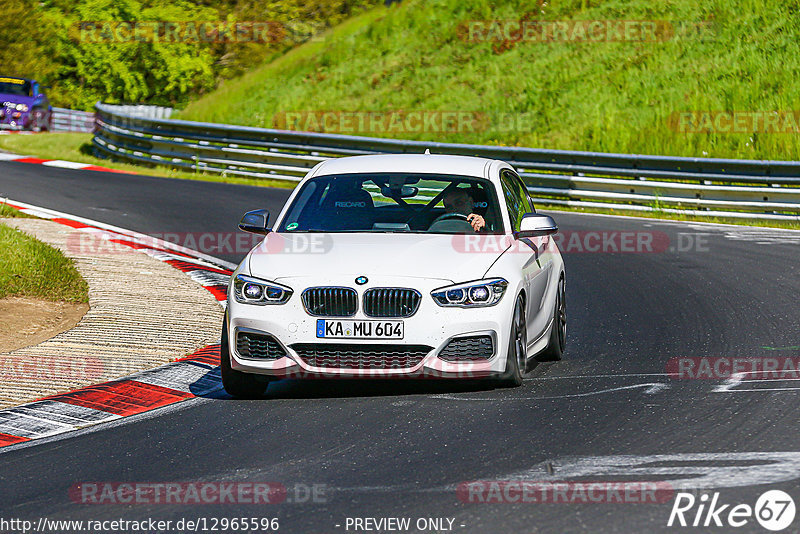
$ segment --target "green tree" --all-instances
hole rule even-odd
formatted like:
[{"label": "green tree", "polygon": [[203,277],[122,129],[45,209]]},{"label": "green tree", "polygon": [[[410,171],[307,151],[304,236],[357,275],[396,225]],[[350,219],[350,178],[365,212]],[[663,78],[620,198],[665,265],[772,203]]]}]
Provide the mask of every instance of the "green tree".
[{"label": "green tree", "polygon": [[[216,87],[220,81],[234,77],[339,22],[352,14],[382,0],[196,0],[58,0],[5,0],[0,26],[0,70],[2,74],[35,78],[52,87],[50,97],[54,105],[90,110],[97,101],[182,106],[190,100]],[[268,23],[272,31],[266,39],[229,40],[181,39],[178,43],[152,39],[137,40],[117,23],[144,23],[157,21],[201,24],[215,21]]]},{"label": "green tree", "polygon": [[177,1],[144,8],[139,0],[82,0],[62,19],[58,53],[56,59],[58,66],[56,81],[65,100],[72,100],[71,105],[81,108],[90,108],[96,101],[143,103],[174,105],[185,102],[191,95],[214,86],[213,56],[207,43],[195,41],[163,42],[153,39],[136,40],[133,32],[114,24],[103,24],[123,21],[133,23],[160,21],[184,21],[206,17],[209,21],[216,19],[217,11],[211,8],[199,8],[186,2]]},{"label": "green tree", "polygon": [[0,70],[3,75],[33,78],[46,82],[58,67],[51,61],[52,45],[56,37],[55,27],[58,22],[47,17],[43,20],[44,14],[35,0],[3,0],[3,15],[0,19]]}]

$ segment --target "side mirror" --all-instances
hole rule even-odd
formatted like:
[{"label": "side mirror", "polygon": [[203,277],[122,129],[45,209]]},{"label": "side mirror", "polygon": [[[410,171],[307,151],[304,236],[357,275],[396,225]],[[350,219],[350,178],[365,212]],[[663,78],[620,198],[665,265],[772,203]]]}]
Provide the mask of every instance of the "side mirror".
[{"label": "side mirror", "polygon": [[536,237],[555,234],[558,230],[557,225],[552,217],[545,215],[534,213],[526,213],[523,217],[520,223],[520,230],[514,234],[517,239],[523,238]]},{"label": "side mirror", "polygon": [[268,234],[271,230],[268,226],[269,218],[269,214],[268,210],[263,209],[259,210],[256,210],[245,213],[237,227],[242,231],[264,235]]}]

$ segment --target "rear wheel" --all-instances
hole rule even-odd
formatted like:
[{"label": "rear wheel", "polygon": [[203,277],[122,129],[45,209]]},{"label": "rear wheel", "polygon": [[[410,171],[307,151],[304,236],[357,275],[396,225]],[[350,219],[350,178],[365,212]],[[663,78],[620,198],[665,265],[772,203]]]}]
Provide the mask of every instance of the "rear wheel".
[{"label": "rear wheel", "polygon": [[228,337],[228,331],[227,320],[223,322],[222,334],[222,338],[220,350],[221,374],[223,386],[226,392],[234,397],[245,398],[256,398],[262,396],[265,392],[268,385],[268,379],[257,375],[245,373],[232,369],[231,364]]},{"label": "rear wheel", "polygon": [[565,289],[565,276],[562,274],[559,279],[556,297],[556,302],[554,311],[553,324],[551,330],[547,348],[537,356],[537,360],[542,361],[558,361],[562,358],[565,348],[567,323]]},{"label": "rear wheel", "polygon": [[499,378],[499,385],[502,387],[516,387],[522,384],[527,365],[527,325],[525,315],[525,310],[524,299],[521,294],[517,298],[512,319],[511,330],[507,353],[505,370]]}]

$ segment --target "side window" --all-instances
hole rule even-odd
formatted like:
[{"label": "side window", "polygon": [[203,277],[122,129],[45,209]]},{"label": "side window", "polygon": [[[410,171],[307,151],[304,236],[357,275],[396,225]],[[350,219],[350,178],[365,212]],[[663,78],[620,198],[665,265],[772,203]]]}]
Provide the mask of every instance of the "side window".
[{"label": "side window", "polygon": [[301,226],[304,231],[305,227],[307,221],[301,221],[300,218],[302,214],[302,207],[308,203],[313,202],[312,197],[318,193],[317,191],[318,187],[316,182],[310,181],[299,194],[297,199],[293,204],[293,208],[284,219],[282,226],[283,226],[284,230],[288,229],[289,231],[297,229]]},{"label": "side window", "polygon": [[531,213],[535,212],[535,207],[534,207],[527,189],[519,176],[514,174],[516,184],[521,196],[524,200],[523,204],[525,208],[525,213]]},{"label": "side window", "polygon": [[523,191],[518,177],[509,171],[505,170],[501,172],[501,183],[512,226],[512,230],[516,231],[519,230],[519,224],[524,214],[530,211],[530,206],[527,193]]}]

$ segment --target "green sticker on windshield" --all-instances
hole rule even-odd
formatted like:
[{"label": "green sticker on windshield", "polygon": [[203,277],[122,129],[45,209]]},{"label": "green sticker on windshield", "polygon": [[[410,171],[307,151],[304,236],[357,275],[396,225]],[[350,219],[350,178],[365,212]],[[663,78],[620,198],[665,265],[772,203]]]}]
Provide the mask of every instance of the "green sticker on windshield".
[{"label": "green sticker on windshield", "polygon": [[299,226],[298,223],[294,222],[289,224],[286,227],[287,230],[290,231],[294,230]]}]

